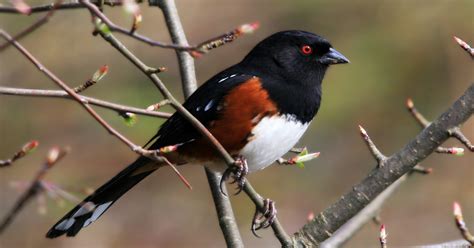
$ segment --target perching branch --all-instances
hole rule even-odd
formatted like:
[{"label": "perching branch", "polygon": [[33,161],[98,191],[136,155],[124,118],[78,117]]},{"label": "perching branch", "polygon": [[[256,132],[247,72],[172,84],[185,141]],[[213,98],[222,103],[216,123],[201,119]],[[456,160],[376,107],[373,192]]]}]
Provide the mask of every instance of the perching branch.
[{"label": "perching branch", "polygon": [[[172,95],[160,79],[154,72],[154,69],[145,64],[132,53],[114,36],[107,29],[103,27],[104,23],[99,23],[95,31],[115,48],[139,69],[149,77],[149,78],[160,91],[164,97],[170,101],[172,106],[200,132],[205,137],[209,140],[211,144],[219,153],[227,165],[230,166],[234,164],[234,160],[225,149],[211,133],[207,130],[205,126],[184,108]],[[289,238],[277,220],[271,226],[282,244],[285,245],[289,243]],[[263,209],[263,199],[252,188],[245,191],[254,202],[260,209]],[[249,187],[247,181],[245,189]],[[87,2],[87,0],[79,0],[82,2]],[[96,12],[91,10],[93,16]],[[95,6],[87,6],[91,8],[95,8]]]},{"label": "perching branch", "polygon": [[[229,198],[222,194],[220,186],[221,175],[206,168],[205,170],[208,181],[215,206],[220,228],[221,228],[227,247],[244,247],[244,246],[235,217],[230,200]],[[173,0],[165,0],[158,3],[163,13],[172,41],[177,44],[187,46],[188,44],[180,19],[177,9]],[[193,58],[192,58],[188,52],[176,50],[177,54],[182,84],[183,92],[187,99],[197,88],[197,83]],[[225,185],[222,190],[227,194]]]},{"label": "perching branch", "polygon": [[292,237],[293,245],[297,247],[317,246],[323,241],[330,237],[336,230],[358,213],[390,185],[407,173],[411,171],[413,167],[437,149],[437,147],[451,136],[449,131],[465,122],[474,112],[474,83],[465,92],[449,109],[427,127],[401,150],[387,158],[385,165],[382,167],[373,169],[371,173],[360,183],[356,185],[338,201],[322,212],[312,221],[304,226]]},{"label": "perching branch", "polygon": [[45,189],[42,183],[43,179],[49,170],[68,153],[68,149],[62,149],[55,147],[50,150],[47,156],[46,160],[44,164],[37,173],[31,182],[29,187],[18,200],[10,211],[6,216],[0,223],[0,234],[6,229],[13,220],[17,214],[21,211],[28,202],[39,193]]}]

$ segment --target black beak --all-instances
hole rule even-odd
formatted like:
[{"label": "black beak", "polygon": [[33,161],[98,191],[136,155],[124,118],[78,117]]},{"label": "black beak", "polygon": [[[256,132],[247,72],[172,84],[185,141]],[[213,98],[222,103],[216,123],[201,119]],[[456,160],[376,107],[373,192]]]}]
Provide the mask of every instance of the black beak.
[{"label": "black beak", "polygon": [[350,62],[346,57],[336,50],[332,48],[330,48],[328,52],[319,59],[320,63],[327,65],[335,64],[339,64],[350,63]]}]

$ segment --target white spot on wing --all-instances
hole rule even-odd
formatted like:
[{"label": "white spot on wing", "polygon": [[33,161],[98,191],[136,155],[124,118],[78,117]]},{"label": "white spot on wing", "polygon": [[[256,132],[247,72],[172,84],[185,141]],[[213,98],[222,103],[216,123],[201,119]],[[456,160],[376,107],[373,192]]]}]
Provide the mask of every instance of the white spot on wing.
[{"label": "white spot on wing", "polygon": [[110,202],[105,203],[98,206],[94,211],[91,217],[85,221],[83,227],[85,227],[89,225],[100,217],[107,209],[113,202],[114,201],[110,201]]},{"label": "white spot on wing", "polygon": [[228,77],[225,77],[221,79],[217,82],[220,83],[228,79]]},{"label": "white spot on wing", "polygon": [[74,218],[69,218],[64,220],[55,227],[56,230],[66,230],[68,229],[74,224],[75,220]]},{"label": "white spot on wing", "polygon": [[95,204],[89,201],[90,202],[83,203],[80,209],[77,210],[72,217],[73,218],[86,214],[90,212],[96,208]]},{"label": "white spot on wing", "polygon": [[256,171],[264,168],[270,165],[287,152],[298,142],[308,127],[309,123],[304,124],[298,121],[295,116],[289,115],[282,116],[263,117],[258,124],[253,128],[252,133],[254,137],[241,151],[240,154],[246,158],[249,166],[249,171]]},{"label": "white spot on wing", "polygon": [[204,111],[208,111],[210,108],[211,110],[211,108],[214,104],[214,100],[212,100],[208,102],[204,109]]},{"label": "white spot on wing", "polygon": [[114,201],[109,201],[111,202],[108,202],[98,206],[94,211],[94,212],[90,219],[91,219],[92,223],[94,221],[101,216],[113,202]]}]

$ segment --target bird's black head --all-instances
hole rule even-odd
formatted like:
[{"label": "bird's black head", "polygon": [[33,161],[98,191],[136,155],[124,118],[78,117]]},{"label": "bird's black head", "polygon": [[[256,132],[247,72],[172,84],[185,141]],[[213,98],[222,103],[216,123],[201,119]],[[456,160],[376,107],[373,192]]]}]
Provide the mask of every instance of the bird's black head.
[{"label": "bird's black head", "polygon": [[270,72],[274,75],[279,75],[294,83],[294,81],[305,83],[310,83],[321,82],[326,70],[329,66],[334,64],[349,63],[348,59],[340,53],[334,49],[328,41],[322,37],[312,33],[304,31],[291,30],[279,32],[272,35],[260,42],[244,59],[242,63],[251,67]]}]

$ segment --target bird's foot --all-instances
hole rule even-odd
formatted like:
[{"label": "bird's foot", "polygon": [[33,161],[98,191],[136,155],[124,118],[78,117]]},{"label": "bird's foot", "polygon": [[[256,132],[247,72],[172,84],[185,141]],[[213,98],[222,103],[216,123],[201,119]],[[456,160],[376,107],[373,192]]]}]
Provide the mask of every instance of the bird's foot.
[{"label": "bird's foot", "polygon": [[248,167],[246,159],[243,156],[239,155],[234,158],[234,161],[235,159],[234,165],[226,169],[222,176],[220,183],[220,189],[222,194],[226,195],[226,194],[223,189],[223,185],[227,179],[231,177],[233,178],[233,182],[229,182],[232,184],[237,183],[237,191],[235,195],[239,194],[242,190],[245,184],[246,180],[246,176],[248,173]]},{"label": "bird's foot", "polygon": [[262,238],[257,234],[257,230],[267,228],[272,225],[276,217],[277,212],[274,201],[270,199],[265,199],[264,202],[264,206],[261,212],[257,206],[255,212],[252,222],[252,224],[251,229],[253,234],[257,237]]}]

